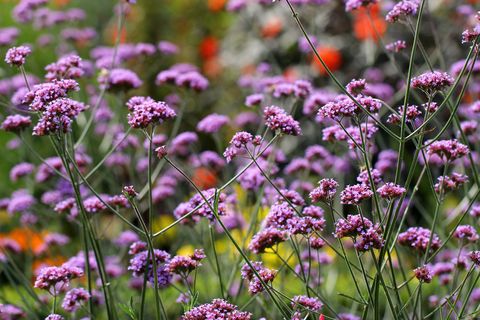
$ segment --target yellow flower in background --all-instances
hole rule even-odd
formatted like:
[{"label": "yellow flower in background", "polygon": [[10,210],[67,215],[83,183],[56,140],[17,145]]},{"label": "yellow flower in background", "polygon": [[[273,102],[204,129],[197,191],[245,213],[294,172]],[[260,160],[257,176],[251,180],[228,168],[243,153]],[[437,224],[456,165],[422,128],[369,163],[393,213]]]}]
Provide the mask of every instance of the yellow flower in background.
[{"label": "yellow flower in background", "polygon": [[[161,214],[153,220],[153,228],[154,232],[160,231],[161,230],[167,227],[172,224],[175,220],[172,215],[166,214]],[[173,240],[177,233],[176,229],[177,226],[174,226],[162,234],[155,238],[155,243],[165,244]]]},{"label": "yellow flower in background", "polygon": [[184,245],[177,250],[176,255],[180,255],[185,256],[192,254],[194,254],[193,253],[195,249],[192,245],[188,244],[186,245]]}]

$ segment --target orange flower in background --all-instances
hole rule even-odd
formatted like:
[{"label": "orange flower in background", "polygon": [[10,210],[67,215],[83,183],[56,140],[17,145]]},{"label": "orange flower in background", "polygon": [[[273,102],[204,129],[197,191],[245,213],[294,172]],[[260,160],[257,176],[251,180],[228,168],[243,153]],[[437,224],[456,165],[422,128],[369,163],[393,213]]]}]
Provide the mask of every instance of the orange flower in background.
[{"label": "orange flower in background", "polygon": [[194,174],[192,179],[195,184],[201,189],[208,189],[216,186],[218,180],[217,176],[213,170],[204,167],[200,167],[196,169],[195,168]]},{"label": "orange flower in background", "polygon": [[376,41],[385,34],[387,27],[384,17],[380,15],[380,8],[377,3],[376,5],[371,5],[367,8],[362,7],[355,11],[354,20],[354,33],[356,38],[363,41],[367,40],[372,39]]},{"label": "orange flower in background", "polygon": [[217,12],[223,9],[225,5],[226,1],[227,0],[208,0],[207,7],[208,5],[209,10],[214,11],[212,12]]},{"label": "orange flower in background", "polygon": [[289,67],[283,73],[283,75],[287,80],[292,82],[298,79],[299,77],[299,72],[295,68]]},{"label": "orange flower in background", "polygon": [[54,257],[49,257],[38,259],[35,260],[32,265],[32,270],[35,274],[35,271],[40,270],[40,268],[52,266],[59,266],[66,262],[67,261],[65,257],[61,256],[52,256]]},{"label": "orange flower in background", "polygon": [[32,230],[25,228],[16,228],[6,235],[8,237],[17,242],[20,247],[22,251],[30,251],[36,254],[40,254],[42,251],[44,243],[44,236],[42,233],[38,233]]},{"label": "orange flower in background", "polygon": [[283,29],[283,25],[280,19],[276,17],[272,18],[270,18],[262,27],[261,31],[261,35],[265,38],[273,38],[277,37],[282,30]]},{"label": "orange flower in background", "polygon": [[371,39],[376,41],[385,34],[387,27],[385,20],[381,17],[371,17],[371,18],[367,15],[359,15],[355,17],[354,24],[354,33],[356,38],[363,41]]},{"label": "orange flower in background", "polygon": [[55,6],[60,7],[66,6],[66,5],[70,3],[70,0],[55,0],[54,3]]},{"label": "orange flower in background", "polygon": [[204,61],[203,66],[203,73],[207,76],[211,78],[215,78],[215,77],[219,76],[222,70],[222,66],[219,60],[216,56],[213,57],[208,59]]},{"label": "orange flower in background", "polygon": [[[110,36],[112,46],[113,45],[116,43],[118,35],[118,28],[117,26],[112,24],[109,28],[108,33]],[[127,32],[125,27],[123,27],[120,32],[120,43],[125,43],[127,38]]]},{"label": "orange flower in background", "polygon": [[[320,46],[316,48],[319,55],[325,63],[328,68],[333,72],[337,70],[341,67],[342,63],[342,58],[341,54],[339,50],[331,46]],[[323,66],[314,54],[312,54],[312,65],[322,76],[328,74]]]},{"label": "orange flower in background", "polygon": [[219,42],[218,39],[212,36],[208,36],[204,38],[203,39],[199,46],[199,53],[203,60],[206,60],[211,58],[217,55],[218,50],[219,46]]}]

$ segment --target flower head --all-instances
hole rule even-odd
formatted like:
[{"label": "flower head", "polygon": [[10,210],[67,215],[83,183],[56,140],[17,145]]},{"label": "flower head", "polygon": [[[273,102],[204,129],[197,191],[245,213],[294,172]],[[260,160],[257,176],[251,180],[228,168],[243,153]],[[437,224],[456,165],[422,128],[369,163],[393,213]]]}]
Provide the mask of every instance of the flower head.
[{"label": "flower head", "polygon": [[17,47],[13,47],[8,50],[5,57],[5,61],[10,65],[15,66],[22,66],[24,63],[25,65],[26,57],[31,54],[31,49],[27,46],[21,46]]}]

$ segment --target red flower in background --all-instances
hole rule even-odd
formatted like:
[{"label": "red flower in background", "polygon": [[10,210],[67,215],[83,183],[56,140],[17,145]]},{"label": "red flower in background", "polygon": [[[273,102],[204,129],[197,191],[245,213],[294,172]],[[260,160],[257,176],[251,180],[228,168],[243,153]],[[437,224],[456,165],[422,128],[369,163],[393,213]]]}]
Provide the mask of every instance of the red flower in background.
[{"label": "red flower in background", "polygon": [[202,190],[211,188],[216,186],[218,181],[217,176],[213,170],[204,167],[200,167],[196,169],[195,168],[194,174],[192,179],[195,184]]},{"label": "red flower in background", "polygon": [[278,36],[283,29],[283,24],[282,22],[279,18],[275,17],[267,20],[267,21],[262,27],[261,31],[261,35],[265,38],[274,38]]},{"label": "red flower in background", "polygon": [[[337,70],[341,67],[342,63],[342,58],[341,54],[339,50],[332,46],[320,46],[316,48],[319,55],[325,63],[328,68],[333,72]],[[312,54],[312,65],[322,76],[328,74],[323,66],[314,54]]]},{"label": "red flower in background", "polygon": [[380,14],[380,10],[378,5],[373,5],[366,8],[362,8],[356,11],[354,18],[354,33],[356,38],[362,41],[368,40],[373,39],[371,40],[377,41],[385,34],[387,27],[385,20]]},{"label": "red flower in background", "polygon": [[203,60],[207,60],[217,55],[219,46],[219,42],[217,38],[213,36],[206,36],[201,42],[199,46],[199,51],[200,55]]},{"label": "red flower in background", "polygon": [[208,5],[208,9],[214,12],[217,12],[222,10],[225,6],[226,0],[208,0],[207,7]]}]

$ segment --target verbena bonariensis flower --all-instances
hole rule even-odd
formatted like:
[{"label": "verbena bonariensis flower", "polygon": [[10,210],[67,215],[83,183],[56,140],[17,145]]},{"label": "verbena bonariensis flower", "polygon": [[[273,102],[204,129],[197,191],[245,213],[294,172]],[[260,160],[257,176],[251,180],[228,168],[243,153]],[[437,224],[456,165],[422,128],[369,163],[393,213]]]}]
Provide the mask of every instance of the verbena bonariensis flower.
[{"label": "verbena bonariensis flower", "polygon": [[368,219],[359,215],[348,215],[346,219],[339,219],[335,224],[335,237],[338,238],[351,237],[355,238],[354,245],[357,250],[362,252],[372,249],[379,249],[383,247],[384,243],[382,232],[379,225],[375,225]]},{"label": "verbena bonariensis flower", "polygon": [[[193,196],[188,202],[184,202],[177,206],[173,213],[176,218],[179,219],[196,208],[199,207],[196,211],[187,218],[183,219],[183,223],[191,223],[198,222],[201,217],[205,217],[211,221],[215,221],[215,216],[213,212],[210,207],[214,208],[213,207],[214,203],[214,196],[216,192],[216,189],[213,188],[202,191],[203,196],[198,193]],[[226,200],[226,196],[223,192],[218,195],[218,207],[217,214],[220,216],[225,215],[227,208]],[[208,204],[204,202],[204,197],[208,200]]]},{"label": "verbena bonariensis flower", "polygon": [[[353,79],[346,85],[346,89],[350,94],[355,96],[362,93],[366,86],[366,84],[367,84],[365,79]],[[358,0],[353,0],[356,1]]]},{"label": "verbena bonariensis flower", "polygon": [[270,210],[265,219],[264,223],[266,227],[273,227],[281,229],[287,229],[289,220],[295,216],[295,212],[293,208],[286,202],[282,202],[280,203],[276,203],[271,206]]},{"label": "verbena bonariensis flower", "polygon": [[31,119],[29,116],[15,115],[8,115],[2,123],[0,128],[8,132],[13,132],[17,133],[30,126],[32,122],[31,123]]},{"label": "verbena bonariensis flower", "polygon": [[360,215],[348,215],[346,219],[339,219],[335,224],[335,237],[340,239],[346,237],[355,237],[359,235],[366,230],[373,227],[373,223],[367,218],[363,217]]},{"label": "verbena bonariensis flower", "polygon": [[[257,275],[247,263],[243,265],[241,269],[241,273],[242,279],[249,281],[249,292],[252,294],[256,294],[264,291],[265,289],[262,282],[268,285],[273,281],[276,275],[277,271],[268,268],[264,266],[262,262],[256,261],[251,262],[253,268],[257,271],[258,277]],[[262,281],[261,281],[260,282],[259,275]]]},{"label": "verbena bonariensis flower", "polygon": [[62,303],[62,308],[68,312],[74,312],[78,310],[81,306],[82,303],[86,303],[90,298],[90,295],[87,290],[86,290],[82,288],[73,288],[66,293],[64,299]]},{"label": "verbena bonariensis flower", "polygon": [[260,105],[263,101],[264,99],[264,95],[260,93],[256,94],[254,94],[250,95],[245,98],[245,104],[247,107],[251,107]]},{"label": "verbena bonariensis flower", "polygon": [[370,176],[375,186],[382,182],[382,176],[380,171],[376,169],[370,169],[370,175],[367,169],[361,171],[357,177],[357,182],[368,187],[370,187]]},{"label": "verbena bonariensis flower", "polygon": [[203,304],[192,309],[186,312],[181,318],[183,320],[208,320],[212,319],[223,320],[248,320],[252,319],[252,314],[248,312],[244,311],[239,311],[237,306],[229,303],[225,300],[221,299],[214,299],[211,303]]},{"label": "verbena bonariensis flower", "polygon": [[157,47],[159,51],[160,52],[165,55],[173,55],[177,53],[178,53],[179,50],[177,46],[174,44],[170,42],[166,41],[160,41],[157,46]]},{"label": "verbena bonariensis flower", "polygon": [[337,191],[337,187],[340,185],[333,179],[323,179],[319,181],[318,186],[310,192],[309,196],[313,203],[324,201],[322,202],[328,202],[332,201]]},{"label": "verbena bonariensis flower", "polygon": [[403,0],[399,2],[387,13],[386,17],[386,21],[392,23],[399,21],[397,20],[408,18],[406,17],[415,15],[418,9],[420,2],[419,0]]},{"label": "verbena bonariensis flower", "polygon": [[451,191],[456,190],[461,186],[467,182],[468,182],[468,177],[465,175],[458,173],[453,172],[451,176],[441,176],[437,178],[437,182],[434,186],[434,188],[437,193]]},{"label": "verbena bonariensis flower", "polygon": [[275,197],[275,202],[279,203],[284,201],[288,203],[289,202],[294,205],[301,206],[305,205],[305,201],[303,198],[297,191],[288,189],[281,189],[280,192],[282,194],[277,194]]},{"label": "verbena bonariensis flower", "polygon": [[62,315],[56,314],[50,314],[44,319],[47,320],[65,320],[65,319]]},{"label": "verbena bonariensis flower", "polygon": [[222,127],[228,124],[230,120],[227,116],[214,113],[207,116],[198,122],[197,126],[196,127],[197,131],[205,133],[215,133],[219,131]]},{"label": "verbena bonariensis flower", "polygon": [[[407,105],[407,111],[405,116],[406,120],[410,121],[414,121],[415,120],[422,114],[420,110],[419,111],[418,106],[413,105],[409,105],[408,107]],[[401,123],[403,116],[403,106],[398,107],[398,114],[396,114],[392,113],[387,119],[387,123],[392,124],[401,124]]]},{"label": "verbena bonariensis flower", "polygon": [[[399,234],[398,239],[398,244],[409,247],[420,252],[426,252],[431,235],[431,231],[425,228],[421,227],[410,227],[404,232]],[[439,248],[441,244],[440,238],[435,234],[433,234],[432,239],[430,246],[431,251],[435,250]]]},{"label": "verbena bonariensis flower", "polygon": [[69,285],[71,279],[79,278],[79,277],[83,276],[83,271],[77,267],[69,266],[65,264],[65,265],[58,267],[48,267],[41,269],[37,277],[35,283],[33,287],[49,291],[53,288],[53,293]]},{"label": "verbena bonariensis flower", "polygon": [[85,72],[82,68],[81,64],[82,60],[79,56],[72,54],[60,58],[57,62],[50,64],[45,67],[47,73],[44,78],[48,81],[64,79],[72,79],[79,78],[83,76]]},{"label": "verbena bonariensis flower", "polygon": [[245,154],[247,149],[251,146],[258,146],[261,142],[262,139],[260,135],[254,136],[246,131],[242,131],[235,134],[230,141],[229,145],[226,149],[223,155],[226,159],[227,162],[229,162],[235,157],[241,154]]},{"label": "verbena bonariensis flower", "polygon": [[142,85],[143,82],[140,79],[137,74],[132,71],[127,69],[117,68],[118,69],[106,70],[99,76],[98,81],[102,87],[111,90],[126,90],[138,88]]},{"label": "verbena bonariensis flower", "polygon": [[381,229],[379,225],[377,224],[361,232],[359,237],[356,238],[354,247],[361,252],[367,251],[371,249],[380,249],[384,246],[384,242]]},{"label": "verbena bonariensis flower", "polygon": [[397,198],[399,197],[406,192],[405,188],[399,185],[389,182],[384,184],[384,185],[377,189],[377,193],[383,198],[390,199]]},{"label": "verbena bonariensis flower", "polygon": [[257,254],[264,253],[267,248],[271,248],[280,243],[286,241],[287,237],[287,233],[274,227],[267,227],[254,235],[248,247],[252,252]]},{"label": "verbena bonariensis flower", "polygon": [[78,84],[75,80],[69,79],[63,79],[61,80],[55,80],[41,84],[36,85],[24,96],[23,103],[29,104],[31,111],[45,111],[47,106],[52,102],[60,98],[66,98],[69,91],[77,91],[79,88]]},{"label": "verbena bonariensis flower", "polygon": [[421,90],[428,94],[432,94],[438,91],[442,91],[453,84],[454,80],[448,73],[444,72],[436,71],[431,72],[427,72],[416,77],[412,78],[411,83],[412,88],[420,89]]},{"label": "verbena bonariensis flower", "polygon": [[79,114],[87,108],[83,103],[67,98],[59,98],[49,103],[44,109],[40,119],[33,129],[33,135],[41,136],[59,133],[65,133],[70,132],[71,124]]},{"label": "verbena bonariensis flower", "polygon": [[11,215],[17,213],[22,213],[27,211],[36,203],[36,199],[25,189],[20,189],[12,193],[10,200],[6,209],[7,213]]},{"label": "verbena bonariensis flower", "polygon": [[175,256],[167,263],[166,267],[169,272],[173,274],[178,274],[183,276],[187,276],[191,272],[197,268],[201,266],[200,261],[206,257],[204,253],[203,249],[195,249],[194,253],[188,256]]},{"label": "verbena bonariensis flower", "polygon": [[0,46],[8,46],[13,44],[17,38],[19,34],[19,32],[18,28],[12,27],[9,27],[5,28],[0,28]]},{"label": "verbena bonariensis flower", "polygon": [[455,138],[450,140],[439,140],[432,143],[427,147],[427,155],[430,156],[435,155],[439,157],[446,162],[450,162],[465,156],[470,152],[469,148],[465,145],[459,142]]},{"label": "verbena bonariensis flower", "polygon": [[152,285],[154,282],[154,273],[153,263],[157,264],[156,265],[157,277],[157,282],[159,287],[165,287],[169,285],[171,281],[172,276],[168,270],[167,265],[170,259],[170,254],[162,250],[158,249],[154,249],[154,253],[155,259],[150,258],[149,250],[145,250],[135,254],[130,260],[130,263],[127,269],[133,272],[133,276],[138,277],[142,277],[146,272],[147,279]]},{"label": "verbena bonariensis flower", "polygon": [[390,52],[398,53],[406,48],[406,42],[403,40],[398,40],[391,43],[389,43],[385,45],[385,49]]},{"label": "verbena bonariensis flower", "polygon": [[471,260],[475,265],[475,266],[480,267],[480,251],[471,251],[468,255]]},{"label": "verbena bonariensis flower", "polygon": [[373,193],[368,186],[360,184],[355,184],[357,185],[349,185],[342,191],[340,195],[341,201],[342,204],[346,204],[359,205],[361,201],[371,198],[373,195]]},{"label": "verbena bonariensis flower", "polygon": [[318,232],[322,231],[325,227],[326,222],[323,217],[315,216],[309,216],[304,214],[304,215],[300,217],[298,216],[294,217],[288,221],[288,230],[293,234],[311,235],[314,232]]},{"label": "verbena bonariensis flower", "polygon": [[459,225],[455,230],[453,234],[454,237],[460,240],[465,241],[472,242],[476,242],[479,238],[479,236],[476,230],[473,226],[469,225]]},{"label": "verbena bonariensis flower", "polygon": [[283,134],[291,135],[296,136],[301,135],[302,132],[298,121],[294,120],[294,118],[281,108],[276,106],[271,106],[265,108],[263,113],[266,126],[273,131],[278,131]]},{"label": "verbena bonariensis flower", "polygon": [[[310,311],[312,311],[316,312],[320,311],[323,306],[323,304],[318,298],[305,296],[303,295],[293,296],[291,304],[292,308],[296,309],[300,309],[302,310],[304,308]],[[298,307],[300,306],[301,308]]]},{"label": "verbena bonariensis flower", "polygon": [[20,46],[18,47],[13,47],[8,50],[5,57],[5,62],[10,65],[15,66],[22,66],[26,61],[26,57],[31,54],[31,49],[27,46]]},{"label": "verbena bonariensis flower", "polygon": [[137,96],[132,98],[127,102],[127,106],[130,112],[128,115],[128,121],[129,125],[133,128],[146,128],[150,125],[154,125],[159,124],[166,120],[174,118],[176,114],[165,102],[161,101],[156,101],[149,97],[140,97]]},{"label": "verbena bonariensis flower", "polygon": [[415,269],[414,270],[415,277],[421,282],[430,283],[433,277],[433,274],[431,269],[429,266],[425,265],[426,266],[419,267]]},{"label": "verbena bonariensis flower", "polygon": [[0,315],[5,318],[1,318],[7,320],[13,320],[25,318],[26,314],[22,309],[14,305],[10,304],[0,304]]}]

